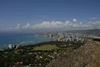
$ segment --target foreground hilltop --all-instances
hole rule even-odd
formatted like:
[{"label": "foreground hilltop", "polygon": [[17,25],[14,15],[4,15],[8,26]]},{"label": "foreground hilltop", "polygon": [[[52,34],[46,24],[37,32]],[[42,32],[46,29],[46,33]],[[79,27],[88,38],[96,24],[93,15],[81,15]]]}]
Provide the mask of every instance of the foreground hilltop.
[{"label": "foreground hilltop", "polygon": [[90,41],[86,41],[88,42],[79,48],[70,53],[66,56],[62,57],[60,57],[56,60],[53,61],[46,66],[49,67],[100,67],[100,42],[89,40]]}]

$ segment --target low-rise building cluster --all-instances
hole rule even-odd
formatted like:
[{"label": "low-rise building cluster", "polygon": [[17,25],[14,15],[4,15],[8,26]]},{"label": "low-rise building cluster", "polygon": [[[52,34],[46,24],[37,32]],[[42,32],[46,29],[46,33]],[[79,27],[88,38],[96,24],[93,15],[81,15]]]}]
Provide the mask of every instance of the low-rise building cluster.
[{"label": "low-rise building cluster", "polygon": [[54,52],[50,51],[45,51],[47,52],[43,51],[38,51],[40,52],[31,52],[27,54],[29,55],[31,55],[29,54],[34,55],[34,60],[31,59],[31,61],[30,59],[31,63],[27,65],[25,65],[23,61],[17,62],[16,61],[12,67],[41,67],[42,65],[46,66],[45,65],[51,61],[53,61],[51,60],[57,58],[58,53],[55,51]]}]

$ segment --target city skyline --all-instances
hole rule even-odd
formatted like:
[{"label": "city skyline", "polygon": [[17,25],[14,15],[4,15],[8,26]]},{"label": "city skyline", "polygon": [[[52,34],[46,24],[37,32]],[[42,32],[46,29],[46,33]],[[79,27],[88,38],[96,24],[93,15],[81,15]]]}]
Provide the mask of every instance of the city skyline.
[{"label": "city skyline", "polygon": [[78,0],[8,0],[0,0],[0,31],[19,30],[30,30],[28,29],[35,30],[52,30],[50,29],[57,30],[75,30],[92,29],[100,29],[100,13],[99,15],[100,9],[99,10],[100,3],[99,5],[100,1],[98,0],[80,0],[82,1]]}]

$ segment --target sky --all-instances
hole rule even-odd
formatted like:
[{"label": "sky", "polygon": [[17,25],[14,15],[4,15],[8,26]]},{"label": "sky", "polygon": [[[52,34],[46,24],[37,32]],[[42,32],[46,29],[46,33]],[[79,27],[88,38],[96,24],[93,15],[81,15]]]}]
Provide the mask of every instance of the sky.
[{"label": "sky", "polygon": [[30,30],[28,29],[35,30],[74,30],[91,29],[100,29],[100,0],[0,0],[0,31],[4,31],[19,30]]}]

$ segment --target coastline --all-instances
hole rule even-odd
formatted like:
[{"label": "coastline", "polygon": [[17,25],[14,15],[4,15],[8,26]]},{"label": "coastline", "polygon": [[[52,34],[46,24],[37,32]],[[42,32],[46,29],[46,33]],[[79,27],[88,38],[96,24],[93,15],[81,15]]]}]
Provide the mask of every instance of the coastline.
[{"label": "coastline", "polygon": [[[19,36],[18,36],[19,38],[17,38],[19,40],[19,42],[16,42],[14,43],[13,41],[10,42],[9,43],[6,43],[6,40],[5,40],[5,43],[3,44],[0,43],[0,50],[7,49],[9,45],[12,44],[12,45],[21,45],[21,46],[24,46],[24,45],[30,45],[30,44],[33,44],[34,45],[34,44],[41,43],[41,42],[55,41],[56,40],[55,38],[47,37],[43,35],[40,35],[40,34],[31,34],[31,35],[30,34],[27,34],[27,35],[25,34],[26,36],[24,37],[24,34],[21,40],[21,38],[20,36],[21,34],[19,34]],[[1,40],[1,43],[3,40]],[[10,37],[8,39],[10,39]],[[13,40],[13,38],[11,40]],[[14,38],[15,40],[16,38]],[[11,36],[12,37],[12,36]],[[16,37],[16,36],[15,37]],[[22,41],[21,41],[22,40]]]}]

